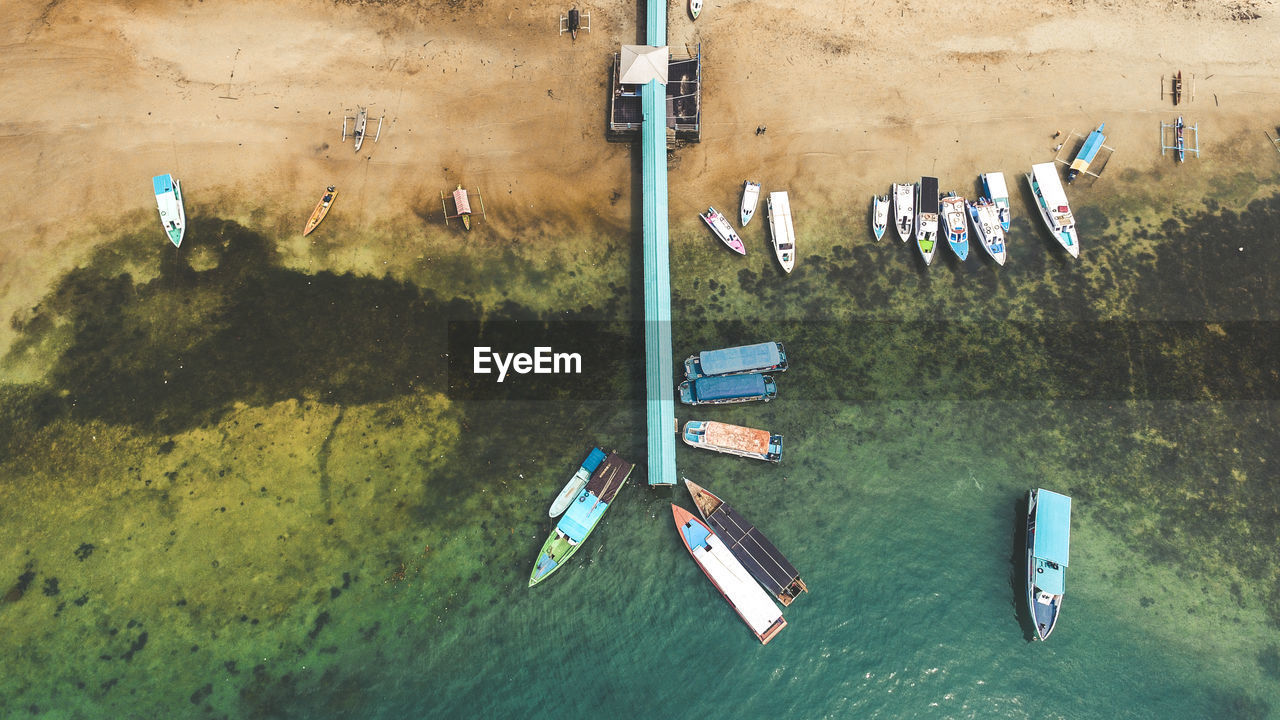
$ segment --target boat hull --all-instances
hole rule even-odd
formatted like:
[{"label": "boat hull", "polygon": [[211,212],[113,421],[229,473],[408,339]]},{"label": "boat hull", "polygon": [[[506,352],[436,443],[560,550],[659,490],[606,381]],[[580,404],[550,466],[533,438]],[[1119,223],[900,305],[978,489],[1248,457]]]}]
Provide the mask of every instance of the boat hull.
[{"label": "boat hull", "polygon": [[953,194],[941,201],[943,217],[947,233],[948,244],[958,258],[962,261],[966,259],[969,251],[968,234],[968,220],[964,199]]},{"label": "boat hull", "polygon": [[[1037,208],[1045,226],[1053,237],[1074,258],[1079,257],[1079,240],[1073,217],[1070,225],[1055,222],[1049,203],[1053,203],[1056,207],[1065,208],[1065,217],[1072,217],[1061,184],[1056,182],[1056,170],[1050,162],[1039,166],[1033,166],[1033,173],[1026,174],[1026,178],[1035,198]],[[1043,178],[1047,184],[1043,186],[1035,173],[1035,167],[1043,167]]]},{"label": "boat hull", "polygon": [[730,249],[741,256],[746,254],[745,246],[726,218],[713,207],[709,207],[707,212],[699,215],[721,242]]},{"label": "boat hull", "polygon": [[905,243],[911,240],[913,235],[915,216],[914,185],[908,183],[903,184],[895,184],[893,188],[893,196],[895,227],[901,241]]},{"label": "boat hull", "polygon": [[877,242],[881,240],[887,228],[890,205],[890,200],[888,195],[874,196],[872,206],[872,226],[874,237]]},{"label": "boat hull", "polygon": [[1003,233],[1000,226],[998,212],[995,206],[988,201],[981,201],[977,203],[967,203],[967,209],[979,244],[990,257],[1001,267],[1005,264],[1007,250]]},{"label": "boat hull", "polygon": [[180,181],[174,178],[169,174],[153,177],[153,188],[162,225],[167,237],[175,247],[180,248],[185,232],[185,211]]},{"label": "boat hull", "polygon": [[984,195],[996,206],[1000,223],[1004,232],[1010,231],[1011,213],[1008,192],[1003,173],[996,172],[983,174],[980,177],[983,187]]},{"label": "boat hull", "polygon": [[333,202],[336,198],[337,193],[334,187],[330,186],[313,211],[304,229],[303,236],[309,235],[320,223],[326,216]]},{"label": "boat hull", "polygon": [[744,181],[743,195],[740,207],[740,223],[744,228],[754,216],[758,203],[760,188],[760,184],[750,181]]},{"label": "boat hull", "polygon": [[1026,589],[1028,606],[1036,638],[1043,641],[1051,635],[1059,618],[1065,590],[1065,571],[1069,562],[1070,498],[1047,490],[1033,489],[1028,492],[1026,527],[1026,552],[1027,564]]},{"label": "boat hull", "polygon": [[766,205],[770,227],[770,233],[778,262],[784,271],[788,274],[792,272],[795,262],[795,237],[789,202],[789,195],[785,192],[771,192],[767,198]]}]

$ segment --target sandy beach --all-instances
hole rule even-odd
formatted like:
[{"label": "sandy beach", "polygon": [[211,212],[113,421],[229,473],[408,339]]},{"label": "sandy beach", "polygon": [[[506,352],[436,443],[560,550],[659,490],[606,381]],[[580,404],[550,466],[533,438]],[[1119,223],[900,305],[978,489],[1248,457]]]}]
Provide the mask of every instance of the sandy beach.
[{"label": "sandy beach", "polygon": [[[443,233],[438,192],[462,183],[485,192],[488,239],[538,217],[593,217],[625,233],[631,208],[630,147],[604,141],[607,69],[619,44],[636,42],[636,6],[614,1],[591,7],[592,29],[573,42],[556,31],[561,9],[534,3],[327,3],[293,0],[224,4],[21,0],[0,21],[5,60],[0,99],[9,110],[0,140],[0,166],[14,191],[0,218],[0,316],[8,318],[28,307],[125,217],[134,223],[155,210],[148,179],[169,171],[184,182],[189,214],[212,211],[284,237],[296,235],[324,185],[340,185],[341,200],[329,222],[355,227],[379,223],[414,234],[389,254]],[[1005,0],[945,20],[923,3],[881,1],[858,7],[794,6],[778,2],[712,2],[696,25],[674,3],[669,10],[669,44],[701,47],[705,57],[703,141],[675,153],[670,182],[672,223],[683,222],[708,203],[732,204],[742,177],[757,176],[792,189],[797,215],[813,204],[857,206],[889,184],[931,173],[961,188],[986,169],[1012,171],[1053,156],[1053,134],[1107,122],[1116,151],[1110,171],[1145,170],[1162,161],[1156,142],[1157,121],[1185,112],[1201,124],[1207,167],[1268,149],[1262,134],[1280,119],[1279,17],[1273,2],[1050,2],[1032,8]],[[339,139],[343,115],[359,104],[385,117],[381,140],[356,153]],[[1161,93],[1161,79],[1178,70],[1195,75],[1195,100],[1177,111]],[[14,331],[0,327],[0,352],[11,345]]]}]

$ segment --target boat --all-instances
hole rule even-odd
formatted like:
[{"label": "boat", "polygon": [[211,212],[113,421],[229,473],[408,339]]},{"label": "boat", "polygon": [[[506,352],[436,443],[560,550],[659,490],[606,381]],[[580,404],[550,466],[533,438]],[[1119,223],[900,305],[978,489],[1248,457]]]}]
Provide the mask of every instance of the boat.
[{"label": "boat", "polygon": [[153,176],[153,187],[162,225],[168,237],[175,247],[180,247],[185,233],[185,213],[180,183],[170,174]]},{"label": "boat", "polygon": [[1037,639],[1046,640],[1055,628],[1059,616],[1065,588],[1065,569],[1069,563],[1069,549],[1071,498],[1046,489],[1034,489],[1029,492],[1027,524],[1027,595]]},{"label": "boat", "polygon": [[1182,116],[1179,116],[1175,124],[1177,161],[1181,163],[1185,161],[1186,148],[1184,134],[1185,124]]},{"label": "boat", "polygon": [[788,369],[789,364],[785,348],[781,342],[766,342],[755,344],[700,352],[687,358],[684,363],[686,379],[693,380],[708,376],[721,376],[751,373],[784,372]]},{"label": "boat", "polygon": [[890,205],[890,199],[888,195],[881,195],[873,197],[873,232],[877,242],[882,238],[887,227]]},{"label": "boat", "polygon": [[319,202],[313,211],[304,229],[303,236],[310,234],[326,216],[332,203],[336,197],[336,191],[334,186],[329,186]]},{"label": "boat", "polygon": [[539,551],[529,582],[531,587],[546,579],[569,560],[598,524],[604,513],[613,502],[634,468],[633,464],[622,459],[615,453],[610,453],[591,476],[586,485],[579,493]]},{"label": "boat", "polygon": [[947,237],[948,243],[958,258],[962,261],[966,259],[969,251],[968,234],[968,222],[965,199],[958,196],[953,192],[949,192],[946,197],[941,199],[941,214]]},{"label": "boat", "polygon": [[982,183],[985,196],[996,206],[1000,223],[1004,232],[1010,231],[1011,212],[1008,192],[1003,174],[999,172],[980,174],[980,179]]},{"label": "boat", "polygon": [[699,215],[721,241],[732,250],[741,255],[746,255],[745,247],[740,238],[734,230],[728,220],[713,207],[709,207],[707,213]]},{"label": "boat", "polygon": [[673,517],[686,549],[716,588],[761,642],[767,645],[787,624],[778,607],[771,598],[751,576],[727,547],[722,539],[716,536],[706,524],[678,505],[672,504]]},{"label": "boat", "polygon": [[910,183],[898,184],[894,183],[893,190],[895,223],[899,237],[904,242],[908,242],[912,238],[915,219],[914,185]]},{"label": "boat", "polygon": [[783,437],[779,434],[772,434],[768,431],[711,421],[691,420],[686,422],[682,435],[684,442],[692,447],[705,449],[749,458],[774,462],[779,462],[781,458]]},{"label": "boat", "polygon": [[1182,72],[1180,69],[1173,78],[1172,83],[1172,97],[1173,105],[1176,106],[1181,102],[1183,84],[1182,81]]},{"label": "boat", "polygon": [[1074,219],[1054,163],[1050,162],[1032,165],[1032,172],[1026,175],[1027,180],[1030,185],[1043,221],[1056,240],[1074,257],[1079,257],[1078,237]]},{"label": "boat", "polygon": [[576,41],[576,36],[580,26],[581,20],[579,11],[575,7],[569,11],[567,19],[567,26],[571,36],[571,40]]},{"label": "boat", "polygon": [[937,178],[931,177],[922,177],[920,182],[916,186],[916,197],[915,202],[916,212],[915,234],[918,247],[926,266],[930,265],[936,249],[939,221],[939,200]]},{"label": "boat", "polygon": [[760,584],[784,606],[789,606],[799,594],[809,590],[796,569],[758,529],[719,497],[686,478],[685,483],[702,517],[721,540],[727,543],[734,556]]},{"label": "boat", "polygon": [[977,202],[968,204],[967,209],[975,230],[979,243],[998,265],[1004,266],[1006,258],[1006,249],[1004,233],[999,220],[998,209],[994,203],[986,198],[980,198]]},{"label": "boat", "polygon": [[681,401],[688,405],[725,404],[758,401],[767,402],[776,397],[777,391],[776,384],[771,376],[759,374],[741,374],[737,375],[708,377],[683,381],[678,388]]},{"label": "boat", "polygon": [[740,211],[740,223],[744,228],[753,217],[757,206],[761,187],[759,183],[753,182],[748,180],[744,182]]},{"label": "boat", "polygon": [[1067,184],[1072,183],[1079,173],[1084,172],[1088,173],[1089,166],[1103,146],[1106,137],[1103,133],[1105,122],[1090,133],[1086,138],[1080,150],[1071,164],[1067,172]]},{"label": "boat", "polygon": [[785,272],[790,273],[794,267],[795,259],[795,239],[788,194],[784,191],[769,193],[766,202],[766,206],[770,227],[771,235],[777,259]]},{"label": "boat", "polygon": [[549,517],[556,517],[562,514],[583,489],[593,473],[606,458],[605,453],[598,448],[593,448],[578,470],[574,474],[566,484],[552,505],[549,511]]},{"label": "boat", "polygon": [[703,5],[703,0],[689,0],[688,7],[690,15],[693,20],[697,20],[702,9]]},{"label": "boat", "polygon": [[359,107],[355,123],[353,135],[354,143],[354,152],[359,152],[364,140],[367,123],[368,112],[366,107]]}]

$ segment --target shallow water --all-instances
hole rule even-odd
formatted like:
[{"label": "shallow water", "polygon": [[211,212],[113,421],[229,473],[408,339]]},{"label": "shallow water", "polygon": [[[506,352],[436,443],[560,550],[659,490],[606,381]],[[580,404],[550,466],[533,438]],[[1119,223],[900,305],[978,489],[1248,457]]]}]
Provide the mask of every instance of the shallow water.
[{"label": "shallow water", "polygon": [[[844,232],[837,211],[797,213],[798,234],[810,244],[791,277],[781,276],[765,250],[762,223],[742,233],[751,254],[732,258],[694,223],[672,227],[676,360],[701,348],[779,337],[794,358],[775,403],[678,413],[768,428],[787,436],[784,462],[775,466],[681,448],[678,471],[722,495],[758,524],[800,569],[811,590],[787,609],[788,628],[762,648],[688,558],[671,526],[670,501],[692,507],[683,488],[648,489],[642,467],[573,562],[535,590],[525,587],[532,559],[550,527],[545,508],[593,442],[643,463],[643,383],[635,249],[623,231],[542,254],[548,229],[451,250],[438,238],[399,237],[427,249],[377,271],[371,258],[337,259],[326,273],[325,252],[193,212],[188,247],[174,254],[143,230],[115,237],[16,324],[22,336],[3,363],[7,376],[45,379],[0,387],[0,615],[10,630],[0,644],[11,663],[0,684],[6,716],[433,717],[463,713],[486,717],[719,716],[726,706],[755,717],[1270,717],[1280,710],[1280,493],[1274,483],[1276,261],[1260,250],[1276,240],[1280,198],[1270,193],[1238,210],[1213,200],[1156,217],[1145,198],[1126,203],[1096,190],[1079,195],[1084,258],[1067,261],[1016,200],[1010,266],[946,257],[924,272],[912,247]],[[1073,554],[1062,621],[1049,643],[1028,643],[1017,569],[1019,503],[1032,485],[1074,496]],[[457,362],[464,332],[523,333],[537,320],[560,343],[597,343],[589,384],[556,379],[500,392],[465,383]]]}]

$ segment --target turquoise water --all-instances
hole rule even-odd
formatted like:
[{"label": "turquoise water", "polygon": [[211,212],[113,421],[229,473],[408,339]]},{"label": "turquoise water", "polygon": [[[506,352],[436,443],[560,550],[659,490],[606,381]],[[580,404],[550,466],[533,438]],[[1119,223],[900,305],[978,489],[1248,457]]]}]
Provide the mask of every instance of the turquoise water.
[{"label": "turquoise water", "polygon": [[[816,209],[796,220],[812,251],[784,278],[764,251],[762,226],[748,228],[749,257],[733,258],[692,222],[672,229],[676,353],[773,337],[786,341],[793,360],[773,404],[679,411],[680,419],[703,417],[767,428],[787,436],[778,466],[679,448],[678,470],[733,503],[787,554],[811,589],[785,611],[790,626],[763,648],[688,557],[675,532],[669,503],[693,507],[684,489],[648,489],[641,466],[574,561],[535,589],[525,587],[533,558],[551,526],[545,508],[593,443],[643,463],[643,371],[633,319],[640,271],[628,241],[541,254],[536,241],[512,246],[473,244],[432,262],[412,257],[382,273],[306,270],[324,255],[275,258],[272,241],[197,208],[183,254],[161,253],[149,230],[115,237],[15,324],[21,338],[5,360],[6,378],[39,373],[43,381],[0,388],[0,612],[9,667],[0,682],[5,717],[625,717],[1264,718],[1280,714],[1280,490],[1274,484],[1277,344],[1274,246],[1280,198],[1268,193],[1241,208],[1210,201],[1158,216],[1142,204],[1081,192],[1082,261],[1066,261],[1018,204],[1009,266],[998,270],[977,256],[921,270],[912,247],[821,231],[846,225]],[[547,384],[550,396],[499,401],[459,387],[448,321],[568,320],[573,334],[626,350],[587,388]],[[1020,577],[1019,504],[1033,485],[1074,496],[1073,550],[1062,620],[1048,643],[1029,643]]]}]

